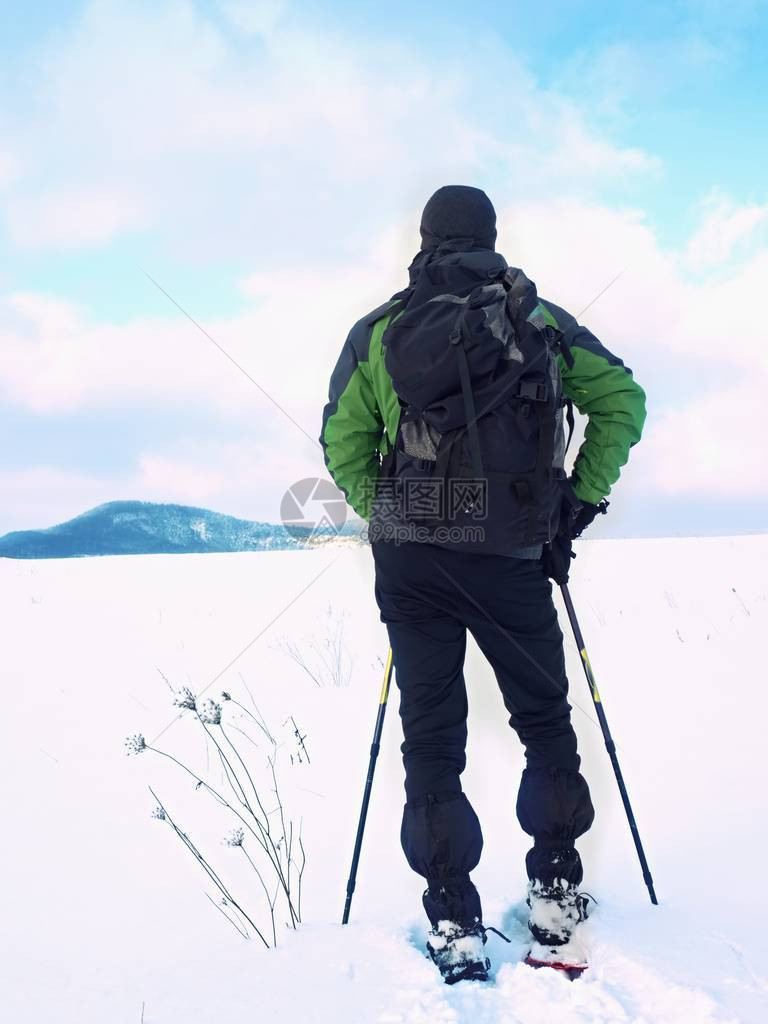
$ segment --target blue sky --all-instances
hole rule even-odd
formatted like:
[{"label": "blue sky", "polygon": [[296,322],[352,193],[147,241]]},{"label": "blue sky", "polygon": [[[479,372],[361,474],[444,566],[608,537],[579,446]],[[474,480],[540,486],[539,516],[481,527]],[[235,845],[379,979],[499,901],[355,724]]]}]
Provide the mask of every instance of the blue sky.
[{"label": "blue sky", "polygon": [[0,461],[0,531],[51,524],[114,497],[185,501],[252,518],[277,519],[280,495],[296,477],[320,471],[319,453],[146,278],[148,272],[314,437],[328,376],[350,323],[397,289],[416,243],[419,209],[436,186],[457,181],[483,186],[498,206],[501,251],[531,274],[543,295],[577,312],[622,268],[621,280],[591,308],[585,322],[631,365],[649,393],[649,427],[615,496],[610,533],[757,531],[768,526],[763,406],[768,376],[763,331],[750,309],[768,274],[768,134],[763,130],[768,14],[758,3],[466,3],[216,2],[113,3],[44,3],[0,10],[0,429],[7,442]]}]

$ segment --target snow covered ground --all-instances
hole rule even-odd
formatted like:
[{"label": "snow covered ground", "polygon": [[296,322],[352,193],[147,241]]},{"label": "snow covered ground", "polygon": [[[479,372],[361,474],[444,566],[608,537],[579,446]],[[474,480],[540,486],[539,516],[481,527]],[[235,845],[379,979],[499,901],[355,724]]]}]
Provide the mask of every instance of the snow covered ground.
[{"label": "snow covered ground", "polygon": [[[575,721],[597,812],[596,826],[582,842],[586,889],[600,902],[588,926],[593,966],[577,983],[518,963],[525,949],[523,856],[528,844],[514,817],[514,798],[523,759],[489,670],[473,646],[469,651],[470,744],[465,786],[483,822],[486,847],[475,878],[484,900],[486,922],[508,931],[511,946],[491,935],[492,984],[445,987],[422,952],[421,882],[404,864],[398,837],[402,800],[396,699],[389,710],[350,927],[338,925],[387,641],[373,603],[371,559],[366,548],[225,555],[151,556],[29,562],[0,560],[4,721],[0,770],[3,815],[0,968],[2,1018],[12,1024],[226,1024],[249,1021],[459,1024],[463,1022],[761,1022],[768,1019],[768,900],[763,886],[766,847],[766,730],[768,699],[764,653],[768,624],[768,537],[584,542],[572,589],[662,904],[650,907],[573,643],[567,642]],[[151,753],[126,758],[123,738],[139,731],[158,746],[214,773],[218,771],[189,716],[178,720],[160,671],[175,685],[216,697],[223,688],[251,708],[249,692],[281,742],[278,764],[284,799],[302,825],[308,856],[300,931],[279,930],[276,951],[242,940],[205,897],[207,879],[165,824],[153,818],[149,783],[242,898],[258,910],[260,893],[220,839],[233,822],[170,763]],[[352,668],[349,685],[318,687],[280,647],[288,636],[310,655],[342,612]],[[312,763],[294,761],[289,715],[299,724]]]}]

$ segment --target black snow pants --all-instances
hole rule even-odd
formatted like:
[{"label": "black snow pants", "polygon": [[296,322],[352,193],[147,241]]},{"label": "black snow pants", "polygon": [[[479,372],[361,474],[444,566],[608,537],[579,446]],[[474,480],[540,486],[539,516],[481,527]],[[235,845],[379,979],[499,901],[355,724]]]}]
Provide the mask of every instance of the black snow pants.
[{"label": "black snow pants", "polygon": [[[580,774],[576,738],[570,719],[562,639],[552,598],[551,585],[537,560],[456,551],[428,543],[376,541],[372,546],[376,570],[376,597],[392,646],[404,739],[402,746],[406,795],[400,838],[409,865],[428,882],[423,903],[433,925],[443,918],[469,924],[483,919],[479,896],[469,876],[479,861],[483,842],[480,823],[459,783],[466,764],[467,698],[463,667],[468,629],[494,670],[512,726],[525,747],[526,762],[515,807],[521,826],[535,841],[525,860],[529,878],[548,883],[560,878],[579,885],[584,871],[573,841],[589,829],[594,813],[586,780]],[[503,810],[509,794],[500,765],[498,803]]]}]

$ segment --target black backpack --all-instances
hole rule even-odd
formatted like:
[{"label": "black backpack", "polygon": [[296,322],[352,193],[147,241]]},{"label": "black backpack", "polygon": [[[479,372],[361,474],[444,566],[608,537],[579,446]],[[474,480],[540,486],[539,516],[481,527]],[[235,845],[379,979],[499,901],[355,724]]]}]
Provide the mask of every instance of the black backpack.
[{"label": "black backpack", "polygon": [[400,424],[392,453],[384,460],[372,525],[375,536],[386,537],[403,526],[421,531],[413,537],[463,549],[508,553],[546,541],[555,530],[565,472],[564,406],[557,353],[571,361],[563,333],[538,298],[535,286],[520,269],[510,268],[499,254],[486,250],[460,252],[440,250],[418,258],[410,287],[395,296],[390,321],[382,339],[385,363],[401,406]]}]

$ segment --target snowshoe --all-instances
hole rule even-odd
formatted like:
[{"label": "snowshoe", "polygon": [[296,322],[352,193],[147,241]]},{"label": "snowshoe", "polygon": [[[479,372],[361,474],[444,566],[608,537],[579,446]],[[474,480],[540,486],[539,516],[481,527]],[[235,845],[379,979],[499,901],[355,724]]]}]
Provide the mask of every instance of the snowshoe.
[{"label": "snowshoe", "polygon": [[486,930],[479,922],[466,928],[452,921],[442,920],[427,934],[427,948],[429,955],[438,968],[446,984],[454,984],[462,980],[487,981],[489,976],[490,960],[484,956],[484,946],[486,942]]},{"label": "snowshoe", "polygon": [[590,895],[579,892],[576,886],[560,879],[550,884],[534,881],[530,881],[527,901],[530,911],[528,926],[534,941],[524,962],[536,968],[547,967],[560,971],[572,980],[580,976],[588,966],[586,951],[580,937],[578,925],[587,918]]},{"label": "snowshoe", "polygon": [[[558,971],[572,981],[581,976],[588,967],[588,963],[579,963],[563,962],[559,960],[542,960],[534,957],[531,952],[524,959],[524,963],[536,969],[547,967]],[[547,951],[550,953],[554,951]]]}]

